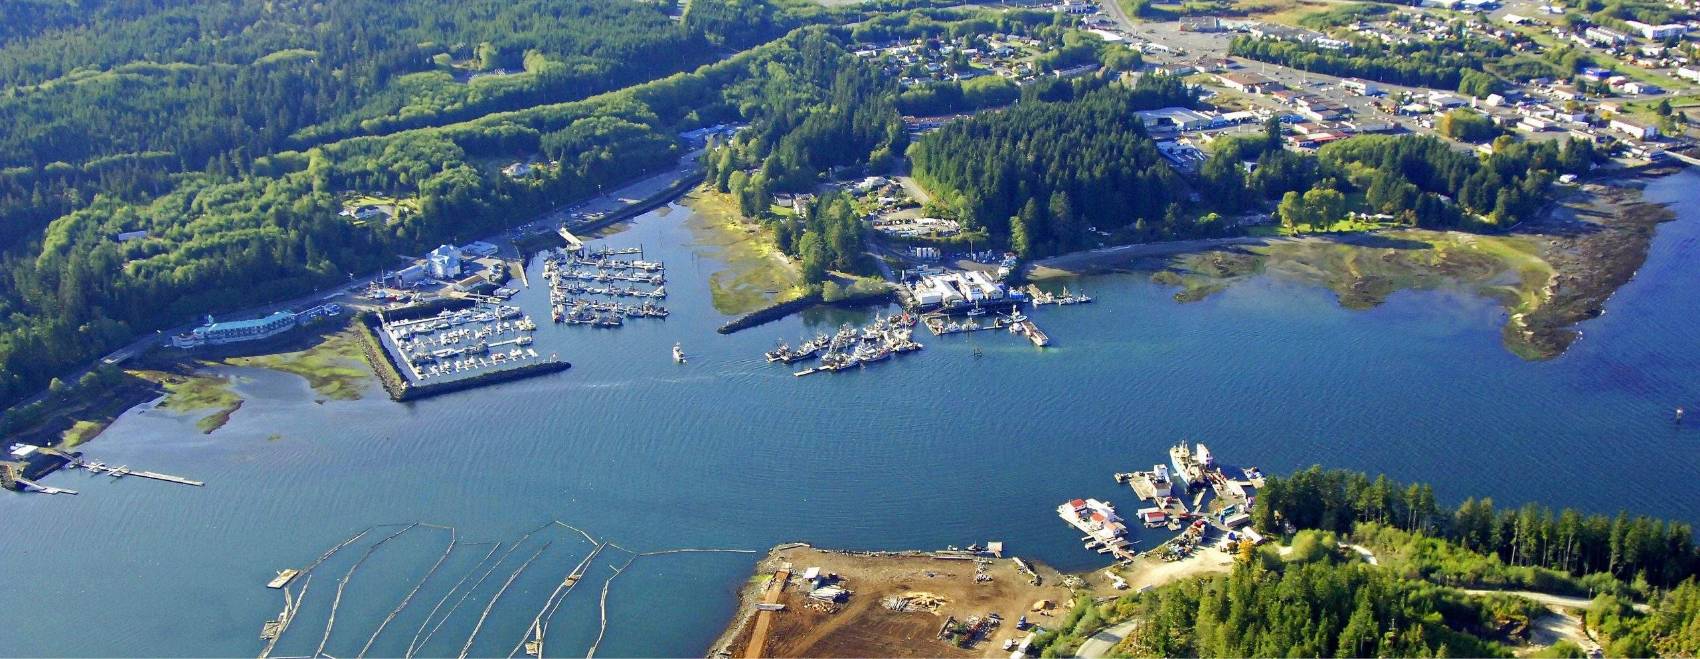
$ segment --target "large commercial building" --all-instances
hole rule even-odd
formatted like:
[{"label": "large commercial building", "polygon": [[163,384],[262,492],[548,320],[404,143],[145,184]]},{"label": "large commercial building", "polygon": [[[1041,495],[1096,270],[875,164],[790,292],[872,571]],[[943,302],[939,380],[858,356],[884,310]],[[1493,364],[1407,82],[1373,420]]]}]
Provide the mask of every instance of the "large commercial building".
[{"label": "large commercial building", "polygon": [[978,271],[965,271],[926,276],[909,286],[909,292],[915,304],[923,308],[943,307],[949,308],[1000,301],[1008,295],[1006,289],[987,273]]},{"label": "large commercial building", "polygon": [[196,328],[187,333],[173,336],[172,345],[178,348],[192,348],[209,345],[219,345],[268,338],[292,329],[296,324],[298,315],[289,311],[279,311],[261,318],[223,322],[216,322],[208,315],[206,325]]},{"label": "large commercial building", "polygon": [[441,245],[427,255],[427,270],[433,278],[446,281],[459,277],[461,270],[461,251],[451,245]]}]

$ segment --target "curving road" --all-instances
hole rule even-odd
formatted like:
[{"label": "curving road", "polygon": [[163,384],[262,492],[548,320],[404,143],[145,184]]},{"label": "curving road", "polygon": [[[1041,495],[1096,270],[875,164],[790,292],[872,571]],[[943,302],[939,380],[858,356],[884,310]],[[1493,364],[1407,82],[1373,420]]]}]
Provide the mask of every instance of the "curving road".
[{"label": "curving road", "polygon": [[1093,659],[1109,656],[1111,650],[1125,638],[1133,630],[1137,623],[1138,619],[1132,619],[1100,631],[1084,641],[1075,654],[1076,657]]}]

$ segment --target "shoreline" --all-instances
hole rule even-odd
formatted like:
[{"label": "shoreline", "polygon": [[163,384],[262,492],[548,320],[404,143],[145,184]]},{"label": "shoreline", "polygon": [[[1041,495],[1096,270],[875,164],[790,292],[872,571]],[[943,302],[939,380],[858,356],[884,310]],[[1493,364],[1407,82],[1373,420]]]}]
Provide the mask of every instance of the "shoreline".
[{"label": "shoreline", "polygon": [[[1648,256],[1657,225],[1675,218],[1671,211],[1660,204],[1643,200],[1642,191],[1651,181],[1683,171],[1681,167],[1642,167],[1608,172],[1559,190],[1541,217],[1494,234],[1434,229],[1383,229],[1350,233],[1262,237],[1244,236],[1124,245],[1064,254],[1036,261],[1027,266],[1028,278],[1041,280],[1130,271],[1169,273],[1159,283],[1180,284],[1185,270],[1176,263],[1182,257],[1212,253],[1242,255],[1252,260],[1267,259],[1271,250],[1324,245],[1376,248],[1400,231],[1426,232],[1454,242],[1469,243],[1497,240],[1526,240],[1534,243],[1536,261],[1552,273],[1532,297],[1519,298],[1513,285],[1478,286],[1473,292],[1502,301],[1509,319],[1502,330],[1507,348],[1524,359],[1537,360],[1561,356],[1582,334],[1577,324],[1603,314],[1605,303],[1634,276]],[[1183,288],[1176,301],[1195,301],[1228,286],[1235,278],[1261,271],[1261,263],[1210,275],[1210,285]],[[1344,307],[1363,308],[1379,304],[1379,300],[1348,302],[1347,291],[1336,290]],[[1436,279],[1449,276],[1438,267],[1419,274]],[[1323,270],[1316,274],[1348,276],[1352,273]],[[1358,281],[1349,292],[1370,282]],[[1326,280],[1309,283],[1330,287]]]}]

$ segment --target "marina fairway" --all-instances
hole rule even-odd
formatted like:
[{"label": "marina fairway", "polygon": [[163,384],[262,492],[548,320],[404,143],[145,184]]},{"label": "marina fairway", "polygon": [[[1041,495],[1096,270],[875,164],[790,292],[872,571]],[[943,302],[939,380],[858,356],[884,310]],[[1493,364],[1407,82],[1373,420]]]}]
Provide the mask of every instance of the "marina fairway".
[{"label": "marina fairway", "polygon": [[[1497,304],[1461,291],[1405,292],[1365,312],[1342,309],[1325,290],[1276,279],[1258,279],[1188,305],[1138,273],[1082,281],[1095,303],[1028,311],[1053,341],[1045,350],[1004,331],[926,338],[927,350],[865,370],[803,379],[761,357],[780,338],[793,342],[890,309],[812,312],[724,337],[713,330],[728,319],[712,309],[707,279],[722,267],[714,247],[693,247],[679,206],[652,212],[605,240],[667,261],[670,317],[613,330],[539,323],[537,345],[575,364],[570,371],[406,404],[392,403],[374,388],[362,400],[319,402],[299,376],[248,368],[225,369],[247,401],[218,432],[202,436],[191,417],[143,405],[84,448],[96,460],[194,476],[206,487],[118,482],[73,470],[53,475],[43,484],[79,490],[80,496],[0,496],[9,536],[0,546],[0,582],[26,587],[27,596],[0,600],[9,655],[257,655],[261,623],[278,615],[282,595],[264,585],[370,525],[423,522],[455,527],[460,546],[370,649],[371,656],[402,655],[432,605],[480,562],[495,540],[514,553],[449,617],[422,655],[454,655],[478,627],[473,654],[504,654],[525,636],[540,607],[595,546],[567,530],[517,539],[557,518],[634,552],[685,546],[763,549],[785,540],[866,549],[929,548],[1003,540],[1008,552],[1070,570],[1103,566],[1056,517],[1057,501],[1093,496],[1134,511],[1134,495],[1111,476],[1166,461],[1166,448],[1181,438],[1207,442],[1221,461],[1278,474],[1315,463],[1432,482],[1445,503],[1486,494],[1503,507],[1533,501],[1700,521],[1700,424],[1673,425],[1672,408],[1700,404],[1700,179],[1689,172],[1652,184],[1655,199],[1685,193],[1676,222],[1660,226],[1650,259],[1568,354],[1548,362],[1523,362],[1501,346]],[[698,656],[720,631],[754,562],[749,555],[682,554],[635,561],[608,589],[609,624],[598,654]],[[278,652],[352,656],[445,550],[444,532],[415,530],[376,550],[346,585],[329,640],[321,637],[341,577],[362,552],[344,551],[320,568]],[[551,655],[581,654],[598,636],[600,589],[628,555],[611,548],[596,557],[556,614],[547,639]],[[529,288],[514,299],[533,317],[547,319],[547,294],[534,262]],[[487,610],[491,597],[534,552],[538,557]],[[670,358],[676,342],[690,355],[685,365]]]}]

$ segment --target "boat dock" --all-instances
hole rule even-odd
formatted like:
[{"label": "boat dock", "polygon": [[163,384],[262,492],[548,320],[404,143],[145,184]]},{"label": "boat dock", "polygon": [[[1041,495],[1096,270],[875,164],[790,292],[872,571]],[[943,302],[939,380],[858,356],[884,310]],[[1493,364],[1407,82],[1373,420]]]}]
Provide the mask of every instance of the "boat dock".
[{"label": "boat dock", "polygon": [[1131,549],[1131,544],[1125,536],[1126,529],[1121,519],[1109,504],[1093,499],[1075,499],[1058,506],[1059,517],[1085,534],[1081,539],[1085,547],[1104,554],[1111,554],[1118,562],[1131,563],[1138,556]]},{"label": "boat dock", "polygon": [[1059,293],[1052,293],[1045,291],[1034,284],[1030,284],[1025,290],[1034,305],[1038,306],[1047,305],[1067,305],[1091,303],[1094,299],[1083,293],[1072,293],[1065,288]]},{"label": "boat dock", "polygon": [[90,462],[79,459],[72,462],[67,466],[71,468],[83,468],[94,474],[104,474],[116,479],[120,479],[126,476],[131,476],[190,486],[200,487],[205,486],[204,482],[173,475],[143,470],[133,470],[127,466],[112,467],[98,461]]},{"label": "boat dock", "polygon": [[1050,339],[1034,322],[1029,319],[1026,319],[1015,322],[1011,327],[1011,331],[1025,336],[1037,347],[1047,347],[1050,343]]}]

